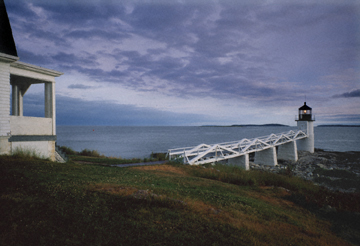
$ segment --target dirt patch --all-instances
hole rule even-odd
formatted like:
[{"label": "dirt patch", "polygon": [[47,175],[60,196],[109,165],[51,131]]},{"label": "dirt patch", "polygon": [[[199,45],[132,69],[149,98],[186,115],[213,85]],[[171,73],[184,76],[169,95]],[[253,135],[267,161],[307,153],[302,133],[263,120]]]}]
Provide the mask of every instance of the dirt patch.
[{"label": "dirt patch", "polygon": [[153,199],[157,199],[165,201],[169,201],[175,203],[183,205],[187,205],[186,202],[177,199],[169,198],[164,195],[160,195],[156,194],[149,190],[140,190],[136,188],[132,187],[127,187],[119,186],[111,184],[97,184],[90,188],[91,189],[97,191],[105,192],[116,195],[132,197],[136,199],[145,200]]},{"label": "dirt patch", "polygon": [[189,199],[190,198],[186,199],[186,203],[188,204],[187,209],[190,211],[195,212],[195,213],[204,215],[205,217],[209,217],[208,216],[220,218],[225,212],[221,209],[205,203],[201,201],[197,200]]},{"label": "dirt patch", "polygon": [[[270,194],[258,194],[252,193],[251,196],[255,198],[259,199],[271,204],[283,207],[295,207],[294,203],[283,198],[290,195],[291,193],[290,191],[284,188],[280,187],[276,188],[272,187],[261,187],[261,189],[269,190],[270,192]],[[273,192],[270,191],[273,190]]]},{"label": "dirt patch", "polygon": [[[225,225],[227,224],[254,235],[253,244],[265,245],[260,242],[266,240],[266,244],[273,245],[279,244],[284,245],[289,245],[289,238],[292,238],[294,242],[302,242],[306,245],[350,245],[337,237],[330,231],[330,223],[320,221],[315,217],[310,214],[306,214],[302,217],[296,218],[302,214],[295,213],[294,218],[290,216],[282,219],[262,219],[256,214],[248,214],[237,209],[230,209],[214,206],[201,201],[188,198],[183,200],[177,200],[161,195],[156,194],[149,190],[140,190],[133,187],[129,187],[110,184],[96,184],[91,188],[94,190],[131,197],[144,200],[161,200],[165,202],[169,201],[173,203],[180,204],[182,209],[191,213],[195,213],[204,217],[212,223],[214,219]],[[276,189],[271,192],[271,187],[264,187],[265,192],[269,192],[269,194],[259,194],[259,198],[277,203],[278,199],[270,197],[273,194],[279,196],[283,195],[289,191]],[[160,221],[155,221],[156,224],[166,224],[166,222]],[[257,240],[256,235],[263,237]],[[266,237],[269,233],[272,237]]]},{"label": "dirt patch", "polygon": [[107,192],[108,193],[125,196],[127,196],[131,195],[137,191],[139,190],[133,187],[127,187],[111,184],[95,184],[94,186],[90,187],[91,190]]},{"label": "dirt patch", "polygon": [[79,164],[97,164],[98,166],[99,163],[90,162],[82,161],[74,161],[74,163]]},{"label": "dirt patch", "polygon": [[[351,245],[336,237],[331,231],[330,228],[330,223],[318,220],[318,219],[310,214],[301,217],[296,211],[294,214],[295,218],[285,215],[282,218],[262,219],[256,214],[247,214],[246,212],[236,209],[226,210],[228,209],[217,208],[201,201],[187,200],[188,205],[187,210],[200,214],[209,219],[214,219],[219,221],[224,224],[228,224],[245,231],[252,235],[257,235],[263,237],[258,239],[254,237],[253,245],[293,245],[289,242],[289,238],[293,238],[293,242],[303,242],[303,245]],[[263,236],[265,235],[271,235],[271,237]],[[321,231],[317,229],[321,227]]]},{"label": "dirt patch", "polygon": [[188,174],[187,172],[180,168],[174,167],[170,165],[156,165],[152,166],[145,166],[133,167],[133,169],[141,170],[158,171],[159,174],[167,175],[171,174],[175,174],[188,176]]},{"label": "dirt patch", "polygon": [[72,161],[77,164],[88,165],[95,165],[106,166],[110,166],[107,164],[94,162],[80,161]]},{"label": "dirt patch", "polygon": [[291,191],[287,189],[282,187],[266,186],[260,186],[259,188],[264,191],[260,192],[256,191],[250,191],[246,192],[246,195],[253,198],[266,202],[272,205],[279,206],[286,209],[287,208],[293,208],[297,206],[292,202],[285,198],[291,195]]}]

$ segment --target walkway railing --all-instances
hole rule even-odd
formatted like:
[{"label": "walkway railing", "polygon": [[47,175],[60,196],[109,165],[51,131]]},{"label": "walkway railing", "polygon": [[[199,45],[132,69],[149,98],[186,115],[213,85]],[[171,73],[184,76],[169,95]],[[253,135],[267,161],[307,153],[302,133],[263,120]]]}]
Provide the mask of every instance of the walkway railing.
[{"label": "walkway railing", "polygon": [[169,149],[167,154],[169,158],[169,160],[183,158],[184,164],[196,165],[217,162],[232,158],[238,157],[246,154],[263,150],[301,139],[306,138],[307,136],[306,132],[300,130],[296,131],[290,130],[289,132],[285,132],[277,134],[271,134],[267,136],[250,139],[245,138],[239,141],[228,142],[210,145],[205,144],[201,144],[197,146],[193,147],[188,147],[172,149]]}]

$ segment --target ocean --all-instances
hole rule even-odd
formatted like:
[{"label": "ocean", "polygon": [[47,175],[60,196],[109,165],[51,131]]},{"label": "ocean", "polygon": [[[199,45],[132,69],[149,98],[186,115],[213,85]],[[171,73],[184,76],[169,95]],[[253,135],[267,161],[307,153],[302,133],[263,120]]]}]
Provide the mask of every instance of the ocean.
[{"label": "ocean", "polygon": [[[244,138],[254,138],[268,135],[272,133],[279,133],[297,129],[297,127],[275,126],[258,126],[236,127],[202,127],[190,126],[186,127],[172,126],[152,126],[146,127],[134,126],[57,126],[57,145],[71,147],[73,150],[80,151],[84,149],[97,150],[99,153],[109,157],[134,158],[148,158],[151,153],[167,152],[168,149],[196,146],[203,143],[208,144],[213,144],[240,140]],[[329,151],[360,151],[360,127],[314,127],[315,139],[315,147]]]}]

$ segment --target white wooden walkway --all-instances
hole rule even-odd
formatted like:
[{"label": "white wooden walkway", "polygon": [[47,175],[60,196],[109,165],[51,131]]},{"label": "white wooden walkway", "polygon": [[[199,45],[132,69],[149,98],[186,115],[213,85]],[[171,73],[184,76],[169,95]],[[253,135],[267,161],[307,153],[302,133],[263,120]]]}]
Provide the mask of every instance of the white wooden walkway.
[{"label": "white wooden walkway", "polygon": [[260,151],[302,139],[307,137],[306,132],[300,130],[296,131],[290,130],[292,131],[276,134],[271,134],[267,136],[250,139],[245,138],[239,141],[228,142],[210,145],[206,144],[201,144],[197,146],[193,147],[178,148],[174,149],[169,149],[167,155],[168,153],[169,160],[183,158],[184,164],[196,165],[210,163],[218,162],[237,157],[254,152]]}]

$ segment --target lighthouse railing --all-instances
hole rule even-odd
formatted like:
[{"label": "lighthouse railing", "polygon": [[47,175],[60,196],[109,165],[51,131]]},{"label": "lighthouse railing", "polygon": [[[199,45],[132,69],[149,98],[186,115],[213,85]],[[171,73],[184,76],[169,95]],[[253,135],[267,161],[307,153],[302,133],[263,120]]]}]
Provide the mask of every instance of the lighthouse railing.
[{"label": "lighthouse railing", "polygon": [[[310,115],[312,116],[308,115],[310,116],[308,120],[307,118],[305,121],[315,121],[315,115]],[[296,114],[295,118],[295,122],[296,121],[304,120],[305,119],[300,119],[298,114],[297,116]]]}]

